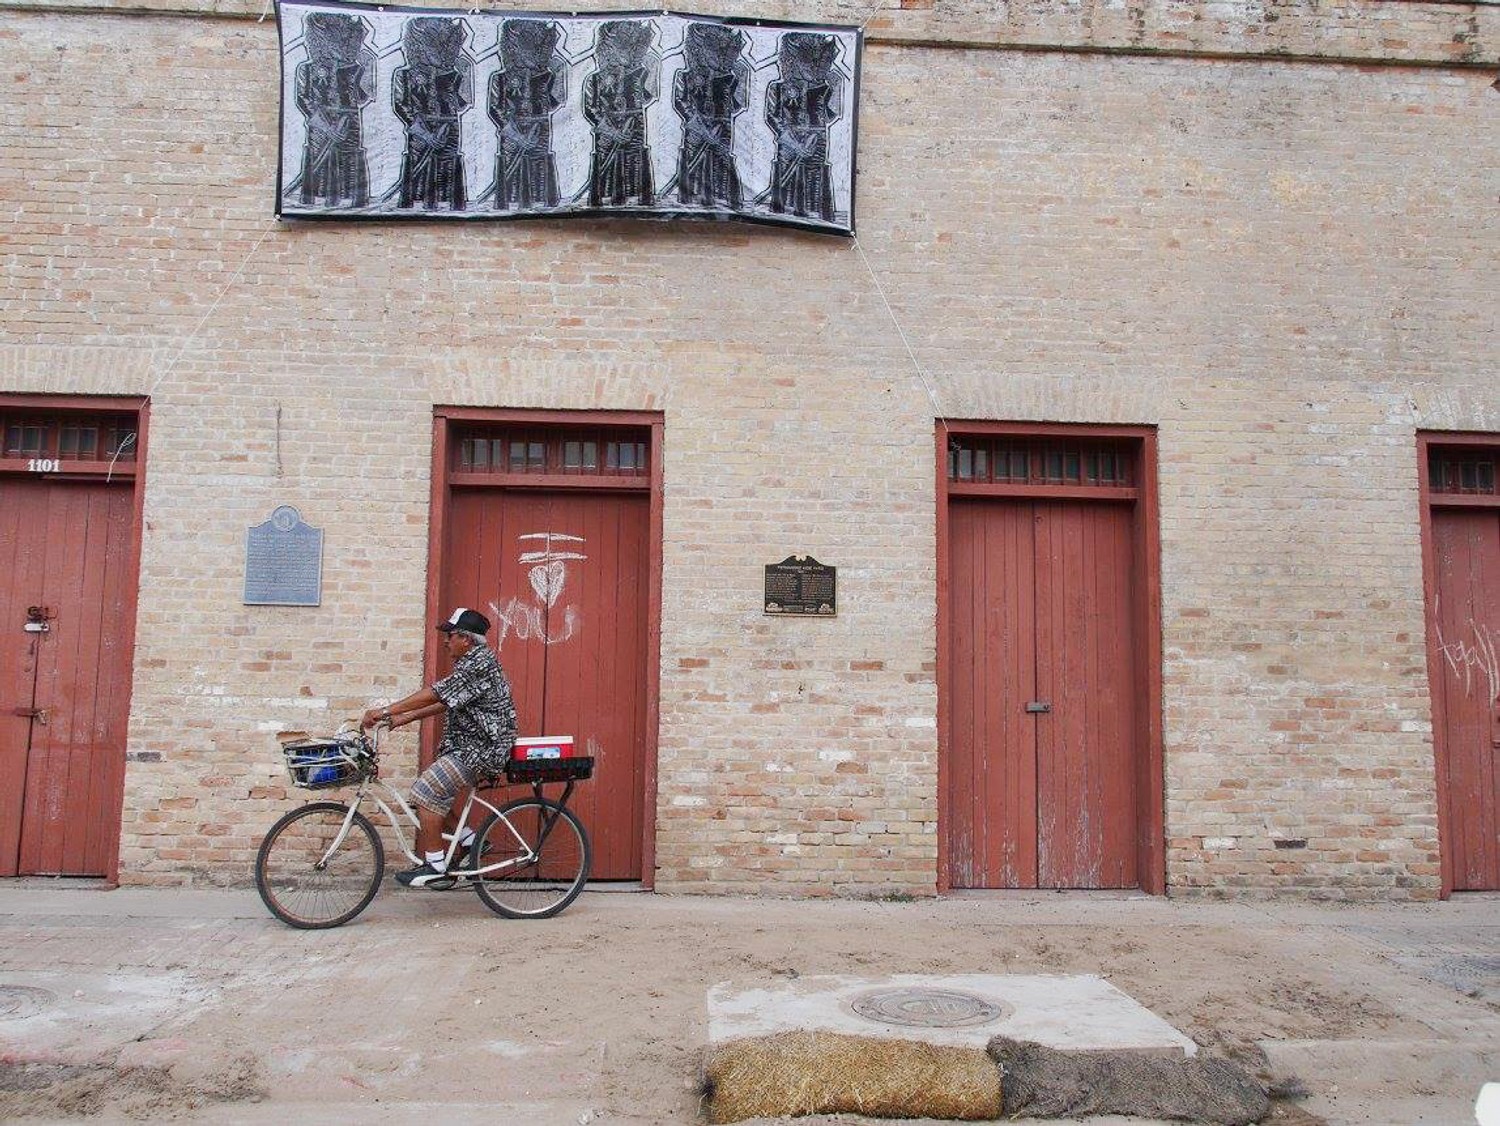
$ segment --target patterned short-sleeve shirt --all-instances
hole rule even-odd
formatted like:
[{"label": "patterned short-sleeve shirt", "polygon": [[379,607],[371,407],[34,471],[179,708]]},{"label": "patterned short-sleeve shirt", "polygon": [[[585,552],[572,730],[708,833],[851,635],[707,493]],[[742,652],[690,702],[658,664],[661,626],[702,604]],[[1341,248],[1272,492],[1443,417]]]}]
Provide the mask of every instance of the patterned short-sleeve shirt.
[{"label": "patterned short-sleeve shirt", "polygon": [[479,772],[499,771],[509,758],[517,737],[517,716],[509,684],[497,657],[487,646],[476,644],[457,660],[450,674],[434,683],[431,688],[447,707],[444,730],[439,747],[439,754],[453,754],[472,770]]}]

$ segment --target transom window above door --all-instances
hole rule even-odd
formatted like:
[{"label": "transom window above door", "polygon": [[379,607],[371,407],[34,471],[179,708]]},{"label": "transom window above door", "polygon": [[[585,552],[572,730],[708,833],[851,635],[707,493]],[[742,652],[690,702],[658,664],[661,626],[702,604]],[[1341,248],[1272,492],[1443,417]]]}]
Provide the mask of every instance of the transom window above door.
[{"label": "transom window above door", "polygon": [[649,431],[641,428],[602,428],[597,431],[504,424],[462,426],[454,433],[452,470],[459,473],[496,474],[573,475],[612,478],[649,477]]},{"label": "transom window above door", "polygon": [[1128,444],[1107,440],[994,437],[955,434],[948,441],[948,477],[949,481],[981,484],[1095,486],[1105,488],[1132,487],[1134,459]]},{"label": "transom window above door", "polygon": [[1429,450],[1429,488],[1431,492],[1452,495],[1497,496],[1497,463],[1500,457],[1493,449],[1473,448],[1437,448]]},{"label": "transom window above door", "polygon": [[11,459],[57,458],[72,461],[134,461],[138,423],[133,415],[108,413],[77,413],[55,414],[29,410],[7,410],[0,407],[0,457]]}]

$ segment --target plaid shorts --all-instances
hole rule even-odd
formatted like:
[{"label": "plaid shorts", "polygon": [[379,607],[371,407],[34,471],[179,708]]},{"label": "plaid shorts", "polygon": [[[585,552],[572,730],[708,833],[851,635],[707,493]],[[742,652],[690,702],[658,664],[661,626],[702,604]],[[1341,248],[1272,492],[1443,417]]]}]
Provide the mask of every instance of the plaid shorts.
[{"label": "plaid shorts", "polygon": [[473,784],[475,775],[462,761],[451,753],[438,758],[416,779],[411,791],[411,798],[416,804],[433,812],[446,815],[452,808],[459,794]]}]

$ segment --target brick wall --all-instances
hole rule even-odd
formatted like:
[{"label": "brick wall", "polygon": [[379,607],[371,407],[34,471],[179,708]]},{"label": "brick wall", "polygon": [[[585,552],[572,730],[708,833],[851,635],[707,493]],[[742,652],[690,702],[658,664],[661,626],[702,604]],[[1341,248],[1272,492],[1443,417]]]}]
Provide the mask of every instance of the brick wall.
[{"label": "brick wall", "polygon": [[[1286,890],[1321,895],[1433,896],[1439,884],[1417,512],[1415,430],[1500,430],[1494,371],[1497,138],[1493,76],[1476,70],[1100,53],[1114,38],[1076,44],[1071,15],[1036,32],[1089,51],[1009,51],[873,42],[866,52],[860,125],[859,242],[733,226],[564,221],[520,224],[280,224],[271,216],[278,60],[271,21],[18,10],[0,28],[8,91],[0,111],[7,298],[0,310],[0,390],[151,395],[151,427],[121,880],[244,882],[259,834],[288,802],[271,733],[286,726],[323,727],[420,677],[433,404],[660,410],[666,428],[657,881],[662,890],[857,894],[930,893],[937,879],[934,417],[1154,424],[1160,431],[1168,883],[1174,891]],[[316,610],[242,607],[243,532],[285,502],[325,532],[324,604]],[[839,566],[840,614],[834,621],[767,620],[759,611],[761,566],[796,551]],[[1378,15],[1393,42],[1435,45],[1464,6],[1388,4],[1334,10],[1330,26]],[[913,20],[976,22],[980,13],[918,8],[880,13],[886,39],[943,37]],[[1092,9],[1096,38],[1131,10]]]}]

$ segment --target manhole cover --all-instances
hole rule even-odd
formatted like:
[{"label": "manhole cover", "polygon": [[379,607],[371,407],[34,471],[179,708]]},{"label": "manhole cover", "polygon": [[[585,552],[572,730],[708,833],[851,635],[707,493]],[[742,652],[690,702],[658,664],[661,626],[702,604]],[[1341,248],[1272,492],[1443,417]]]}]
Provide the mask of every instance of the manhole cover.
[{"label": "manhole cover", "polygon": [[0,985],[0,1019],[16,1019],[30,1016],[50,1006],[55,1000],[55,995],[46,989],[24,986]]},{"label": "manhole cover", "polygon": [[856,1014],[869,1020],[885,1024],[926,1028],[962,1028],[978,1026],[998,1020],[1009,1013],[1008,1007],[970,994],[949,990],[926,988],[897,988],[864,994],[853,1001],[851,1007]]}]

